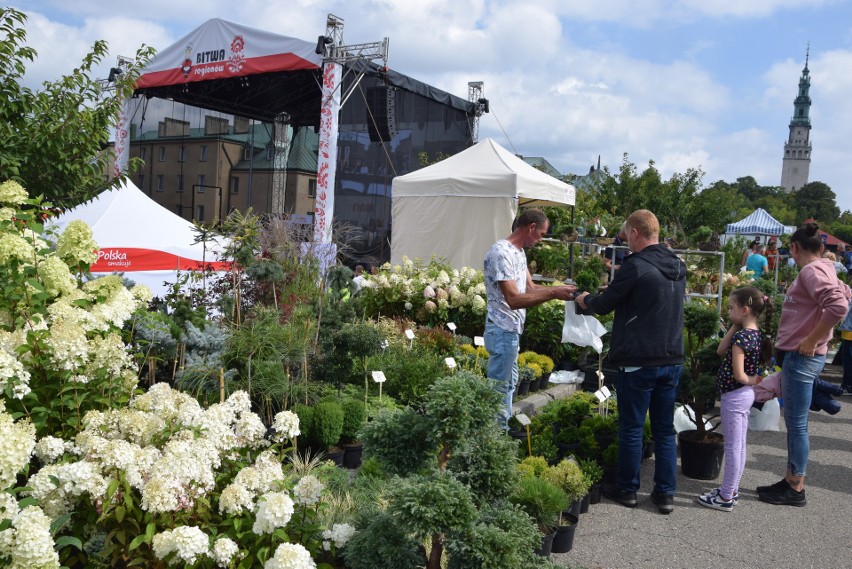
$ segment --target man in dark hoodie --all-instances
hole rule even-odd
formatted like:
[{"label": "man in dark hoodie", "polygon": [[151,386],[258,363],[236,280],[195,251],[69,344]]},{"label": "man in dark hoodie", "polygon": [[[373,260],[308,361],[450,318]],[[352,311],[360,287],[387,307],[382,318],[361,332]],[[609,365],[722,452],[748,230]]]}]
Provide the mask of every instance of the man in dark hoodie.
[{"label": "man in dark hoodie", "polygon": [[619,415],[618,481],[614,486],[604,486],[604,495],[628,507],[636,507],[640,482],[639,472],[643,446],[643,430],[646,414],[650,411],[650,421],[655,444],[655,476],[651,499],[661,513],[668,514],[673,510],[673,497],[676,487],[676,446],[673,422],[673,410],[683,362],[683,311],[686,270],[684,263],[667,247],[659,243],[659,223],[655,215],[647,210],[636,210],[626,220],[627,243],[632,254],[625,258],[613,281],[602,293],[595,295],[584,293],[577,296],[576,301],[580,307],[596,314],[607,314],[615,309],[608,361],[619,368],[616,386]]}]

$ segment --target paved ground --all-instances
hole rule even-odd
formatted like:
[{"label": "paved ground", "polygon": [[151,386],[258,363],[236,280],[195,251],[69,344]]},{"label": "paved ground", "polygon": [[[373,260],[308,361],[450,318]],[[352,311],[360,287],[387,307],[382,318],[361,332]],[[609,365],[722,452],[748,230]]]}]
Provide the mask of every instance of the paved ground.
[{"label": "paved ground", "polygon": [[[803,508],[770,505],[758,501],[754,487],[774,483],[784,474],[786,456],[786,437],[783,419],[780,432],[749,432],[748,460],[742,482],[740,503],[731,513],[709,510],[695,503],[697,494],[719,485],[722,481],[699,481],[686,478],[679,473],[674,512],[667,516],[659,514],[647,495],[652,488],[653,458],[643,464],[638,508],[628,509],[605,498],[581,517],[572,552],[552,555],[552,559],[564,567],[596,569],[665,569],[763,569],[852,568],[852,397],[841,397],[841,411],[836,415],[810,412],[811,449],[806,490],[809,504]],[[822,378],[838,383],[837,374],[828,369]]]}]

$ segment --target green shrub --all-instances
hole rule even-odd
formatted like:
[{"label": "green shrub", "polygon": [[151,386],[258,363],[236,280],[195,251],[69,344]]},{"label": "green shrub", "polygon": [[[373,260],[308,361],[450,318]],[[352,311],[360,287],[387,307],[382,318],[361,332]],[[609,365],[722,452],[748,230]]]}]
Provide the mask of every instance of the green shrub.
[{"label": "green shrub", "polygon": [[347,565],[352,569],[415,569],[426,566],[426,559],[419,541],[407,533],[391,513],[369,511],[356,518],[354,525],[357,530],[342,551]]},{"label": "green shrub", "polygon": [[341,440],[346,443],[350,443],[358,439],[359,433],[366,421],[366,408],[364,402],[358,399],[348,398],[341,401],[341,407],[343,411],[343,425],[341,435]]},{"label": "green shrub", "polygon": [[424,416],[407,410],[394,409],[382,411],[363,428],[362,439],[364,446],[364,459],[375,458],[383,470],[391,475],[404,475],[421,470],[431,458],[428,452],[436,447],[427,441],[428,421]]},{"label": "green shrub", "polygon": [[410,349],[406,346],[396,346],[392,345],[383,352],[368,359],[368,369],[373,370],[379,370],[383,371],[387,380],[383,387],[385,393],[397,399],[404,404],[416,404],[420,402],[431,385],[447,371],[443,356],[437,353],[416,345]]},{"label": "green shrub", "polygon": [[517,505],[527,513],[534,521],[542,533],[549,533],[556,524],[558,516],[568,503],[568,498],[564,491],[555,485],[542,478],[532,477],[520,477],[510,498],[511,502]]},{"label": "green shrub", "polygon": [[475,502],[479,506],[492,503],[503,498],[509,494],[517,476],[516,465],[516,442],[495,428],[484,431],[480,436],[467,438],[456,445],[447,465],[447,470],[455,475],[457,479],[469,488]]},{"label": "green shrub", "polygon": [[450,534],[446,541],[446,548],[449,555],[448,569],[530,569],[543,566],[543,558],[534,553],[534,549],[541,546],[541,535],[524,511],[516,505],[500,505],[496,507],[483,509],[477,521],[468,531]]},{"label": "green shrub", "polygon": [[564,491],[568,498],[569,502],[577,501],[583,498],[587,494],[591,484],[589,480],[583,473],[579,465],[572,460],[564,459],[557,464],[545,470],[542,477]]},{"label": "green shrub", "polygon": [[323,450],[335,445],[340,440],[344,421],[342,408],[336,401],[324,400],[316,404],[313,408],[313,412],[310,419],[309,432],[309,444],[318,449]]},{"label": "green shrub", "polygon": [[607,469],[614,468],[618,467],[618,446],[617,442],[614,442],[605,449],[603,453],[603,467]]},{"label": "green shrub", "polygon": [[537,477],[541,477],[542,475],[549,467],[547,460],[540,456],[528,456],[522,460],[518,466],[518,469],[525,473]]},{"label": "green shrub", "polygon": [[591,485],[597,484],[601,482],[603,478],[603,470],[596,460],[580,459],[579,462],[580,468],[583,472],[583,473],[589,481]]},{"label": "green shrub", "polygon": [[310,443],[311,439],[311,434],[310,432],[313,419],[314,408],[310,406],[302,404],[297,404],[293,406],[292,411],[299,417],[300,427],[300,440]]}]

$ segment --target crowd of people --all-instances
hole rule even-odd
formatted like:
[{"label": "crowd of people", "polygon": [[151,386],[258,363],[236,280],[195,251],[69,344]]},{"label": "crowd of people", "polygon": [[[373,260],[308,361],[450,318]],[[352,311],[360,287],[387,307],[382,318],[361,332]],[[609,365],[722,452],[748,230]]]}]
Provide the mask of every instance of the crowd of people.
[{"label": "crowd of people", "polygon": [[[549,287],[534,284],[526,265],[524,248],[536,245],[547,232],[550,223],[542,211],[532,209],[520,214],[507,238],[496,241],[484,259],[487,306],[485,345],[489,353],[488,374],[506,402],[497,420],[505,430],[512,411],[512,396],[518,376],[517,357],[527,309],[552,299],[572,300],[590,315],[615,312],[607,361],[618,368],[616,391],[619,414],[617,483],[603,486],[604,496],[626,507],[636,507],[645,418],[649,415],[654,442],[655,460],[654,484],[649,498],[664,515],[674,511],[677,454],[673,415],[684,359],[683,335],[686,265],[659,237],[660,225],[654,213],[637,209],[626,220],[616,239],[627,246],[628,252],[611,249],[605,261],[614,278],[600,293],[580,292],[571,284]],[[756,487],[759,500],[773,505],[806,506],[805,485],[809,453],[808,418],[835,326],[841,323],[842,353],[847,354],[843,382],[844,394],[852,394],[852,291],[838,276],[837,263],[845,267],[852,259],[852,252],[839,247],[842,261],[823,257],[824,247],[817,224],[807,223],[792,234],[787,252],[800,271],[785,293],[775,345],[758,324],[761,316],[768,320],[772,303],[757,287],[736,288],[729,296],[728,323],[718,350],[721,359],[717,380],[725,442],[725,467],[722,485],[697,497],[698,504],[730,513],[739,500],[739,488],[747,456],[746,446],[749,412],[755,400],[754,388],[762,381],[759,371],[773,356],[780,367],[780,391],[784,398],[783,413],[787,429],[787,454],[784,477],[774,484]],[[755,241],[743,255],[742,266],[758,275],[775,268],[781,256],[776,238],[763,245]]]}]

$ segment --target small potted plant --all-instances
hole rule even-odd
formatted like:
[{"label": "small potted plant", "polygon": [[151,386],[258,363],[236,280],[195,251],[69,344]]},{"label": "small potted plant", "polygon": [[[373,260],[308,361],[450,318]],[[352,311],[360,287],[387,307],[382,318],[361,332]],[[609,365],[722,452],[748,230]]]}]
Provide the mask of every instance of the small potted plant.
[{"label": "small potted plant", "polygon": [[565,492],[557,486],[540,477],[522,475],[518,479],[513,492],[510,496],[510,502],[517,505],[531,517],[542,535],[542,546],[535,552],[546,557],[550,554],[558,523],[558,518],[565,506],[567,499]]},{"label": "small potted plant", "polygon": [[308,429],[308,443],[312,448],[324,452],[327,459],[331,460],[342,467],[344,450],[336,444],[340,441],[343,429],[344,419],[344,413],[342,407],[337,401],[329,399],[323,399],[313,406]]},{"label": "small potted plant", "polygon": [[535,378],[535,371],[530,367],[525,366],[521,367],[519,365],[518,376],[518,383],[516,387],[515,395],[518,396],[527,394],[530,390],[531,383]]},{"label": "small potted plant", "polygon": [[[603,469],[596,461],[587,459],[580,459],[579,464],[581,469],[590,483],[589,496],[589,504],[598,504],[601,500],[601,496],[603,473]],[[584,513],[582,509],[581,507],[581,513]]]},{"label": "small potted plant", "polygon": [[581,508],[582,499],[587,495],[590,487],[589,479],[584,475],[580,467],[574,460],[566,459],[549,468],[542,474],[543,478],[561,489],[566,495],[571,505],[560,513],[559,519],[552,547],[552,551],[559,553],[569,552],[573,545],[573,539]]},{"label": "small potted plant", "polygon": [[713,338],[719,330],[719,322],[716,310],[700,302],[689,302],[684,309],[685,349],[686,360],[679,390],[679,400],[684,405],[688,417],[696,428],[678,433],[682,472],[687,477],[705,480],[715,479],[720,474],[724,450],[724,441],[721,434],[712,431],[719,425],[705,419],[705,415],[715,403],[716,387],[716,372],[720,363],[716,351],[718,340]]},{"label": "small potted plant", "polygon": [[341,402],[341,406],[343,413],[343,423],[341,435],[340,444],[344,451],[343,466],[350,469],[357,468],[361,463],[363,445],[359,439],[359,433],[366,421],[366,407],[363,401],[353,398],[346,398]]}]

